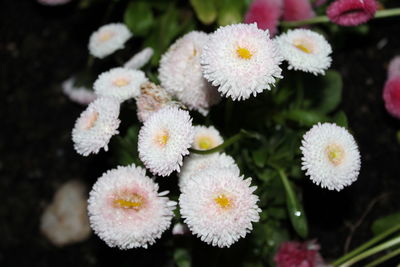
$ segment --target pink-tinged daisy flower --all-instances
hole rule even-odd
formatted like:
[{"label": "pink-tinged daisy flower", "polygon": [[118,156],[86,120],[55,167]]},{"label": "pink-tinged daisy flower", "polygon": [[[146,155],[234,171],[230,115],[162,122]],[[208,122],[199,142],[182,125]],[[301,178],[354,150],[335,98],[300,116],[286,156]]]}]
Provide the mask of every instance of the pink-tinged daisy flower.
[{"label": "pink-tinged daisy flower", "polygon": [[315,16],[315,13],[313,9],[309,0],[284,0],[284,4],[283,19],[287,21],[295,21],[307,19],[311,18]]},{"label": "pink-tinged daisy flower", "polygon": [[208,150],[213,148],[223,143],[223,139],[220,134],[218,130],[214,129],[216,128],[212,126],[207,127],[203,126],[195,126],[195,134],[194,141],[192,146],[194,149],[203,150]]},{"label": "pink-tinged daisy flower", "polygon": [[288,241],[281,244],[274,258],[275,263],[277,267],[328,267],[329,265],[325,264],[323,259],[319,253],[320,246],[314,241],[309,241],[304,243],[293,241]]},{"label": "pink-tinged daisy flower", "polygon": [[167,93],[165,89],[150,82],[145,82],[141,87],[141,92],[140,96],[136,98],[137,112],[138,119],[142,122],[146,121],[153,113],[164,107],[177,105],[177,103],[172,100],[171,96]]},{"label": "pink-tinged daisy flower", "polygon": [[148,47],[146,48],[145,48],[141,51],[133,56],[129,61],[124,64],[124,68],[133,69],[139,69],[143,67],[143,66],[147,64],[153,55],[154,51],[152,48]]},{"label": "pink-tinged daisy flower", "polygon": [[383,92],[383,97],[385,104],[386,110],[393,116],[400,119],[400,76],[388,80],[385,84]]},{"label": "pink-tinged daisy flower", "polygon": [[72,0],[37,0],[37,2],[44,5],[48,5],[52,6],[61,5],[65,4],[71,1]]},{"label": "pink-tinged daisy flower", "polygon": [[232,169],[238,173],[240,173],[239,168],[232,157],[224,153],[213,153],[205,155],[197,155],[195,154],[191,155],[184,160],[183,166],[179,174],[179,187],[182,189],[188,182],[188,181],[194,177],[197,177],[199,173],[209,169],[216,169],[220,168],[227,169]]},{"label": "pink-tinged daisy flower", "polygon": [[89,51],[92,56],[99,58],[103,58],[113,53],[117,50],[124,48],[125,42],[132,37],[132,34],[129,30],[125,24],[119,23],[110,23],[101,27],[90,36],[89,45]]},{"label": "pink-tinged daisy flower", "polygon": [[82,87],[75,87],[74,82],[75,84],[75,80],[74,78],[70,78],[62,83],[62,90],[65,95],[71,100],[76,103],[83,105],[87,105],[95,100],[97,97],[93,90],[88,90],[90,89],[80,86]]},{"label": "pink-tinged daisy flower", "polygon": [[49,206],[47,206],[41,218],[40,227],[41,232],[56,246],[62,246],[82,241],[88,238],[91,232],[89,221],[87,214],[87,193],[85,185],[78,181],[69,181],[60,187],[55,194],[53,201]]},{"label": "pink-tinged daisy flower", "polygon": [[366,22],[374,17],[376,11],[378,6],[376,0],[337,0],[331,3],[327,9],[327,15],[330,20],[335,23],[342,26],[355,26]]},{"label": "pink-tinged daisy flower", "polygon": [[235,24],[221,27],[211,34],[209,40],[204,47],[201,59],[204,77],[215,86],[218,86],[218,91],[227,97],[237,100],[247,99],[252,95],[254,96],[266,89],[270,90],[271,86],[275,83],[277,78],[282,78],[280,64],[282,60],[281,56],[275,43],[270,39],[268,31],[259,30],[256,24]]},{"label": "pink-tinged daisy flower", "polygon": [[334,190],[339,191],[356,181],[359,174],[361,163],[359,150],[353,136],[344,128],[332,123],[318,123],[311,128],[303,137],[301,149],[302,153],[302,168],[314,183],[330,190]]},{"label": "pink-tinged daisy flower", "polygon": [[194,137],[194,128],[192,125],[192,120],[188,112],[175,107],[165,107],[152,114],[144,123],[139,133],[138,144],[139,157],[147,168],[153,173],[162,176],[168,176],[174,171],[179,171],[183,161],[183,156],[189,154],[189,150]]},{"label": "pink-tinged daisy flower", "polygon": [[169,93],[173,95],[191,110],[195,110],[206,116],[211,106],[219,102],[220,96],[215,87],[211,86],[203,76],[200,63],[200,57],[203,50],[203,46],[209,41],[209,37],[205,32],[192,31],[182,37],[175,42],[161,58],[159,70],[159,77],[161,84]]},{"label": "pink-tinged daisy flower", "polygon": [[388,68],[388,79],[391,79],[396,77],[400,77],[400,56],[395,56],[390,62]]},{"label": "pink-tinged daisy flower", "polygon": [[181,214],[192,233],[196,235],[203,241],[214,246],[223,247],[229,247],[252,230],[252,222],[259,222],[259,212],[261,212],[257,205],[259,198],[252,193],[256,190],[256,186],[251,186],[251,178],[245,179],[236,171],[231,169],[208,169],[197,174],[197,176],[189,180],[186,186],[182,188],[182,193],[179,198],[179,204],[181,208]]},{"label": "pink-tinged daisy flower", "polygon": [[121,102],[131,98],[136,97],[140,95],[140,89],[141,85],[148,81],[145,75],[142,71],[123,68],[114,68],[110,70],[99,75],[97,79],[94,84],[94,90],[98,96],[114,97],[121,101]]},{"label": "pink-tinged daisy flower", "polygon": [[87,156],[92,153],[97,154],[102,147],[106,152],[108,149],[108,144],[112,136],[119,133],[117,129],[118,129],[120,122],[118,118],[119,114],[120,105],[119,101],[113,98],[99,98],[91,103],[84,112],[81,113],[75,124],[72,134],[72,139],[74,143],[74,147],[77,152],[83,156]]},{"label": "pink-tinged daisy flower", "polygon": [[118,168],[108,171],[101,176],[93,186],[88,202],[88,209],[91,227],[97,235],[111,247],[117,247],[121,249],[127,249],[141,247],[146,248],[160,238],[163,232],[169,228],[174,214],[173,213],[176,203],[171,201],[166,197],[167,191],[158,193],[158,185],[151,179],[145,175],[145,170],[139,167],[132,165],[125,167],[119,166]]},{"label": "pink-tinged daisy flower", "polygon": [[249,24],[253,23],[257,23],[258,28],[265,30],[269,30],[270,35],[273,36],[277,33],[277,28],[279,20],[282,14],[283,8],[283,0],[254,0],[251,4],[245,16],[244,22]]},{"label": "pink-tinged daisy flower", "polygon": [[332,52],[331,46],[321,34],[305,29],[294,29],[280,35],[275,40],[283,57],[289,64],[288,69],[300,70],[305,72],[309,72],[315,75],[324,74],[331,64],[331,59],[330,55]]}]

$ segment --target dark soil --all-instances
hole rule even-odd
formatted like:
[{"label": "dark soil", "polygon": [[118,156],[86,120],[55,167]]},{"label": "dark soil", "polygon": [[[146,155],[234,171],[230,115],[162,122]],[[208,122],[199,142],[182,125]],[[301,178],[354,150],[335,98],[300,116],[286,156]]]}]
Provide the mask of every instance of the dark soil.
[{"label": "dark soil", "polygon": [[[132,266],[160,266],[170,254],[157,244],[148,250],[121,251],[109,248],[95,236],[82,243],[62,248],[53,247],[39,232],[39,219],[45,205],[50,202],[55,190],[64,182],[78,177],[91,185],[100,174],[108,168],[104,152],[97,156],[85,158],[77,155],[73,149],[70,133],[75,120],[83,108],[70,102],[61,92],[60,83],[81,68],[87,60],[87,43],[89,34],[100,25],[104,6],[87,10],[77,10],[74,4],[53,8],[41,6],[30,0],[5,0],[0,3],[0,84],[1,91],[0,188],[1,203],[0,208],[0,266]],[[318,239],[322,247],[322,254],[328,258],[336,258],[343,253],[345,241],[350,231],[347,225],[354,224],[363,216],[371,202],[381,196],[354,233],[350,249],[371,238],[370,226],[375,219],[400,210],[398,195],[400,191],[400,148],[395,135],[400,128],[399,121],[390,117],[384,109],[381,93],[386,77],[386,65],[395,54],[400,54],[399,19],[387,19],[371,22],[369,35],[333,35],[342,40],[344,45],[335,49],[333,68],[341,72],[344,78],[343,109],[347,114],[351,128],[359,144],[362,156],[362,168],[359,180],[350,187],[339,193],[323,190],[307,182],[304,195],[311,231],[311,237]],[[394,266],[395,260],[386,266]]]}]

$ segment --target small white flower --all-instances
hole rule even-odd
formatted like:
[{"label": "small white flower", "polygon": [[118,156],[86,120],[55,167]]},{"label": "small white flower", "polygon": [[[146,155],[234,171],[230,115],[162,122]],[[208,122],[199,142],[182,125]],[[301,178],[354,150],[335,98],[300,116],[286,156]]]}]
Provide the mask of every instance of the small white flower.
[{"label": "small white flower", "polygon": [[146,248],[154,243],[171,224],[176,203],[171,201],[166,197],[167,191],[158,193],[158,185],[151,179],[145,175],[145,170],[139,167],[133,165],[125,167],[119,167],[103,174],[94,185],[90,193],[88,209],[91,226],[96,234],[111,247],[117,247],[121,249],[127,249],[141,247]]},{"label": "small white flower", "polygon": [[197,155],[195,154],[191,155],[184,160],[183,166],[179,174],[179,187],[182,189],[187,184],[189,180],[196,176],[200,173],[210,169],[224,168],[225,169],[234,169],[239,175],[240,171],[233,158],[225,153],[212,153],[205,155]]},{"label": "small white flower", "polygon": [[146,121],[150,116],[152,114],[162,108],[167,106],[171,106],[175,105],[175,103],[165,89],[150,82],[147,82],[141,85],[141,92],[140,96],[136,98],[137,112],[138,119],[142,122]]},{"label": "small white flower", "polygon": [[183,160],[183,156],[189,154],[189,149],[194,137],[194,128],[192,125],[192,120],[188,112],[175,107],[165,107],[152,114],[144,123],[139,133],[138,144],[139,157],[147,168],[153,173],[162,176],[169,176],[174,170],[179,171]]},{"label": "small white flower", "polygon": [[330,190],[335,190],[339,191],[351,184],[357,179],[361,165],[358,147],[352,135],[344,128],[331,123],[319,123],[311,128],[303,137],[301,149],[303,155],[302,160],[302,168],[314,183]]},{"label": "small white flower", "polygon": [[208,42],[209,38],[205,32],[192,31],[176,41],[161,58],[159,70],[159,78],[163,87],[171,94],[175,96],[190,109],[198,111],[204,115],[208,113],[210,107],[219,102],[220,97],[215,87],[214,87],[204,79],[200,63],[200,58],[204,45]]},{"label": "small white flower", "polygon": [[98,96],[111,96],[116,98],[122,102],[126,100],[140,95],[140,88],[143,83],[147,82],[147,78],[143,72],[139,70],[134,70],[123,68],[114,68],[110,70],[99,75],[97,79],[94,84],[94,90]]},{"label": "small white flower", "polygon": [[188,228],[185,224],[181,223],[177,223],[173,226],[172,233],[174,235],[184,235],[188,233],[189,233],[189,229]]},{"label": "small white flower", "polygon": [[102,147],[107,152],[109,141],[113,135],[118,134],[118,128],[121,121],[118,119],[120,106],[119,101],[113,98],[99,98],[91,103],[84,112],[81,113],[75,124],[72,134],[72,138],[74,143],[74,147],[77,153],[87,157],[91,152],[97,154]]},{"label": "small white flower", "polygon": [[63,82],[62,85],[62,89],[64,94],[69,97],[70,100],[79,104],[83,105],[87,105],[95,100],[97,97],[93,90],[90,90],[84,87],[76,87],[74,86],[75,80],[74,78],[69,78],[69,79]]},{"label": "small white flower", "polygon": [[258,197],[252,193],[256,190],[256,186],[250,186],[251,182],[251,178],[245,179],[234,170],[230,169],[208,169],[207,171],[201,172],[194,178],[189,180],[186,186],[182,188],[182,193],[179,198],[179,204],[181,208],[182,217],[191,231],[205,242],[214,246],[223,247],[229,247],[252,230],[252,222],[258,222],[260,209],[257,207]]},{"label": "small white flower", "polygon": [[113,53],[117,50],[124,48],[125,42],[132,37],[132,33],[129,30],[124,24],[120,23],[113,23],[105,25],[101,27],[90,36],[89,45],[89,51],[92,56],[99,58],[103,58]]},{"label": "small white flower", "polygon": [[152,48],[148,47],[146,48],[145,48],[141,51],[133,56],[129,61],[124,64],[124,68],[133,69],[139,69],[143,67],[143,66],[147,64],[153,55],[154,51]]},{"label": "small white flower", "polygon": [[193,149],[204,150],[208,150],[213,148],[223,143],[223,139],[220,134],[218,130],[214,129],[216,128],[212,126],[207,127],[203,126],[195,126],[195,134],[194,141],[192,145]]},{"label": "small white flower", "polygon": [[282,34],[276,38],[276,42],[284,59],[289,63],[288,69],[300,70],[305,72],[309,72],[315,75],[320,74],[324,74],[331,64],[331,59],[330,55],[332,52],[331,46],[321,34],[305,29],[295,29]]},{"label": "small white flower", "polygon": [[282,78],[280,64],[282,60],[275,43],[271,40],[268,32],[257,28],[257,24],[236,24],[218,28],[211,36],[209,40],[204,47],[201,57],[201,61],[204,77],[215,86],[219,86],[218,91],[234,100],[246,99],[271,87],[275,82],[277,78]]}]

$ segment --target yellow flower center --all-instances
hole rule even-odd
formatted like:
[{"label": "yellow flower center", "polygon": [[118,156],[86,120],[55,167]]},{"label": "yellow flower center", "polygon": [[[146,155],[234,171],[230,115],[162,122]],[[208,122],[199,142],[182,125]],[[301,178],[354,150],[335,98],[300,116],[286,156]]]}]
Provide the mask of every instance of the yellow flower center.
[{"label": "yellow flower center", "polygon": [[326,153],[328,158],[330,162],[336,166],[342,163],[343,160],[345,156],[345,152],[342,147],[336,144],[331,144],[326,147]]},{"label": "yellow flower center", "polygon": [[119,197],[114,200],[113,203],[115,207],[126,209],[132,209],[136,211],[140,210],[141,208],[144,204],[144,198],[140,195],[135,193],[131,194],[125,193],[121,196]]},{"label": "yellow flower center", "polygon": [[123,77],[122,77],[115,79],[113,82],[113,83],[115,86],[120,87],[128,85],[130,81],[127,79]]},{"label": "yellow flower center", "polygon": [[164,147],[167,143],[169,139],[169,132],[167,130],[163,130],[158,134],[156,135],[155,140],[155,141],[159,146]]},{"label": "yellow flower center", "polygon": [[93,111],[88,117],[84,124],[83,128],[87,130],[91,129],[95,124],[96,120],[97,121],[99,114],[97,111]]},{"label": "yellow flower center", "polygon": [[215,198],[214,199],[215,203],[219,205],[220,208],[225,209],[229,209],[232,205],[231,200],[224,194],[220,194]]},{"label": "yellow flower center", "polygon": [[213,149],[212,148],[214,147],[214,143],[212,139],[213,138],[211,138],[207,136],[203,136],[198,139],[198,147],[203,150]]},{"label": "yellow flower center", "polygon": [[251,58],[252,57],[252,53],[246,48],[240,47],[238,47],[236,51],[238,56],[243,59],[246,59],[247,60]]},{"label": "yellow flower center", "polygon": [[107,41],[113,37],[114,33],[110,31],[106,31],[106,32],[101,33],[99,37],[99,39],[101,42],[105,42]]},{"label": "yellow flower center", "polygon": [[298,40],[294,40],[293,45],[298,49],[304,52],[305,53],[309,54],[313,53],[313,47],[312,43],[308,40],[302,39],[296,39]]}]

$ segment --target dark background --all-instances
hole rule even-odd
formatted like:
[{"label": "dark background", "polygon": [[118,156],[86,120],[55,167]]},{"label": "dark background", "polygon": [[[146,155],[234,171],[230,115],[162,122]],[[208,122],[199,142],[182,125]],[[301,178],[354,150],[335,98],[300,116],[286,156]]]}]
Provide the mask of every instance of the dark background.
[{"label": "dark background", "polygon": [[[102,24],[100,20],[106,8],[101,5],[92,9],[78,10],[74,3],[59,7],[47,7],[28,0],[2,0],[0,4],[0,123],[0,266],[158,266],[172,256],[159,243],[147,250],[143,249],[124,251],[109,248],[95,236],[82,243],[62,248],[53,247],[39,232],[39,219],[45,205],[50,202],[55,191],[61,184],[71,179],[82,179],[90,186],[100,174],[108,168],[104,152],[89,158],[78,156],[73,149],[70,134],[75,120],[84,108],[69,101],[61,92],[60,83],[71,76],[86,63],[88,36]],[[371,238],[370,226],[375,219],[400,210],[399,196],[400,148],[395,136],[400,127],[399,121],[389,116],[384,108],[381,95],[386,76],[386,66],[393,56],[400,53],[400,19],[383,19],[370,23],[369,35],[349,34],[332,36],[339,45],[334,48],[333,67],[343,75],[344,85],[342,108],[347,113],[352,131],[360,147],[362,158],[362,168],[358,181],[340,193],[323,190],[307,181],[304,193],[306,210],[309,220],[312,238],[317,238],[322,247],[322,255],[330,260],[343,254],[345,244],[350,232],[349,225],[354,225],[363,217],[362,223],[353,233],[350,249]],[[398,261],[394,260],[386,266],[393,266]],[[386,44],[382,49],[377,43]],[[373,209],[367,208],[374,203]]]}]

